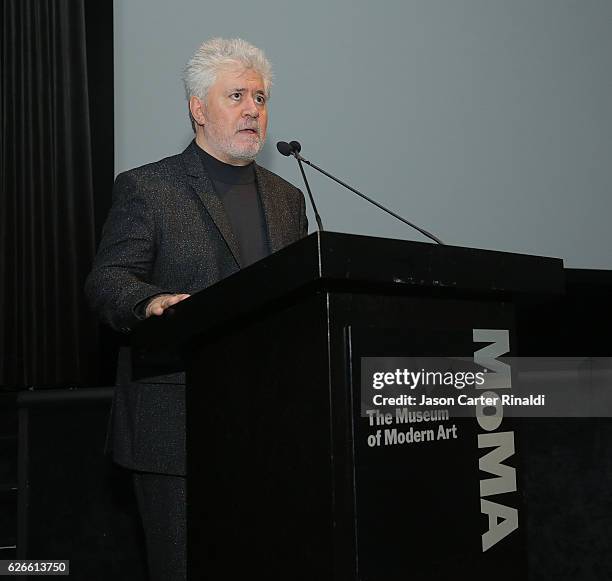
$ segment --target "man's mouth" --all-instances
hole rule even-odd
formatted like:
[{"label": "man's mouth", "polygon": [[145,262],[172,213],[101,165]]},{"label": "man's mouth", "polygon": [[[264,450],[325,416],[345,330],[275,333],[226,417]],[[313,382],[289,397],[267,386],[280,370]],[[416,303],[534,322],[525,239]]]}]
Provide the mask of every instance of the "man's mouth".
[{"label": "man's mouth", "polygon": [[258,135],[258,130],[254,128],[245,128],[239,130],[239,133],[243,133],[251,135]]}]

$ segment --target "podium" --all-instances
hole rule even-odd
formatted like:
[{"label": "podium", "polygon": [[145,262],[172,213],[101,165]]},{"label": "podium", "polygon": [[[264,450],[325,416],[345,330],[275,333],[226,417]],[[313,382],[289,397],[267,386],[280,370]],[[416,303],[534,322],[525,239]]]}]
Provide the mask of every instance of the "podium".
[{"label": "podium", "polygon": [[[162,318],[148,321],[136,329],[134,341],[165,352],[179,348],[187,379],[188,579],[245,579],[256,575],[270,580],[365,581],[434,580],[469,575],[470,580],[526,579],[525,508],[521,492],[520,450],[512,436],[517,428],[509,418],[487,430],[473,417],[401,425],[402,435],[388,435],[384,417],[375,416],[365,390],[368,365],[411,357],[471,357],[494,337],[506,337],[506,357],[518,353],[517,306],[532,298],[563,293],[563,262],[557,259],[325,232],[315,233],[191,297]],[[506,455],[495,458],[497,440],[507,443]],[[382,434],[383,442],[376,445],[376,433]]]}]

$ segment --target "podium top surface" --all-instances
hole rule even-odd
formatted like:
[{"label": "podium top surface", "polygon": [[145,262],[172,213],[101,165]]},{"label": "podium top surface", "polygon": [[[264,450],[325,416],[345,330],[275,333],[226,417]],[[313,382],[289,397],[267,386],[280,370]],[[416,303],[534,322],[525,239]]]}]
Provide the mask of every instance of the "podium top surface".
[{"label": "podium top surface", "polygon": [[515,296],[529,294],[561,294],[564,289],[563,263],[560,259],[418,242],[327,232],[315,232],[307,237],[209,287],[178,304],[162,317],[152,317],[138,326],[132,336],[133,343],[139,345],[167,343],[182,340],[216,327],[294,293],[311,289],[360,290],[369,289],[375,292],[406,293],[428,293],[439,295]]}]

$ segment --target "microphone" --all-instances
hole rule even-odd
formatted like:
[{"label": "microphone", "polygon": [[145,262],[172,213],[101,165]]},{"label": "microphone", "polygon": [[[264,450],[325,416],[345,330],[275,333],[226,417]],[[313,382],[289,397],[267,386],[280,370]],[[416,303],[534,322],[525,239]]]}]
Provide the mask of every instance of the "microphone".
[{"label": "microphone", "polygon": [[[347,184],[314,164],[300,155],[301,148],[301,144],[296,141],[289,142],[277,142],[277,148],[280,153],[285,156],[293,155],[297,160],[303,175],[305,182],[306,179],[301,162],[304,162],[318,171],[364,199],[407,225],[411,227],[438,244],[445,245],[442,241],[434,235],[426,230],[414,224]],[[309,194],[311,190],[308,188]]]},{"label": "microphone", "polygon": [[277,141],[277,150],[284,156],[288,156],[292,154],[293,150],[292,146],[288,143],[283,141],[279,141],[278,143]]},{"label": "microphone", "polygon": [[295,141],[288,143],[280,140],[277,144],[277,149],[282,155],[286,156],[295,155],[305,184],[314,213],[318,228],[320,232],[324,231],[323,225],[314,200],[312,193],[303,168],[300,158],[297,157],[301,149],[301,145]]},{"label": "microphone", "polygon": [[286,156],[290,156],[295,152],[299,153],[301,150],[301,144],[296,141],[292,141],[288,143],[284,141],[278,141],[277,144],[277,149],[282,155]]}]

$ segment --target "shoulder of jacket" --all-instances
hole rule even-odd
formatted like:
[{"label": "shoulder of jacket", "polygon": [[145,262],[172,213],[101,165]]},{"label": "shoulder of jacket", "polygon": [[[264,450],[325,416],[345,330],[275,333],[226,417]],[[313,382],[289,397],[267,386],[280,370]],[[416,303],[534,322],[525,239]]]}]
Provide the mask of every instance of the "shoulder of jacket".
[{"label": "shoulder of jacket", "polygon": [[138,182],[145,180],[153,180],[157,178],[162,178],[170,176],[176,176],[182,167],[181,162],[181,154],[170,156],[155,162],[150,163],[134,168],[122,172],[117,175],[117,180],[130,180]]},{"label": "shoulder of jacket", "polygon": [[184,171],[179,154],[122,172],[117,175],[113,191],[113,198],[152,200],[159,198],[166,198],[182,189]]}]

